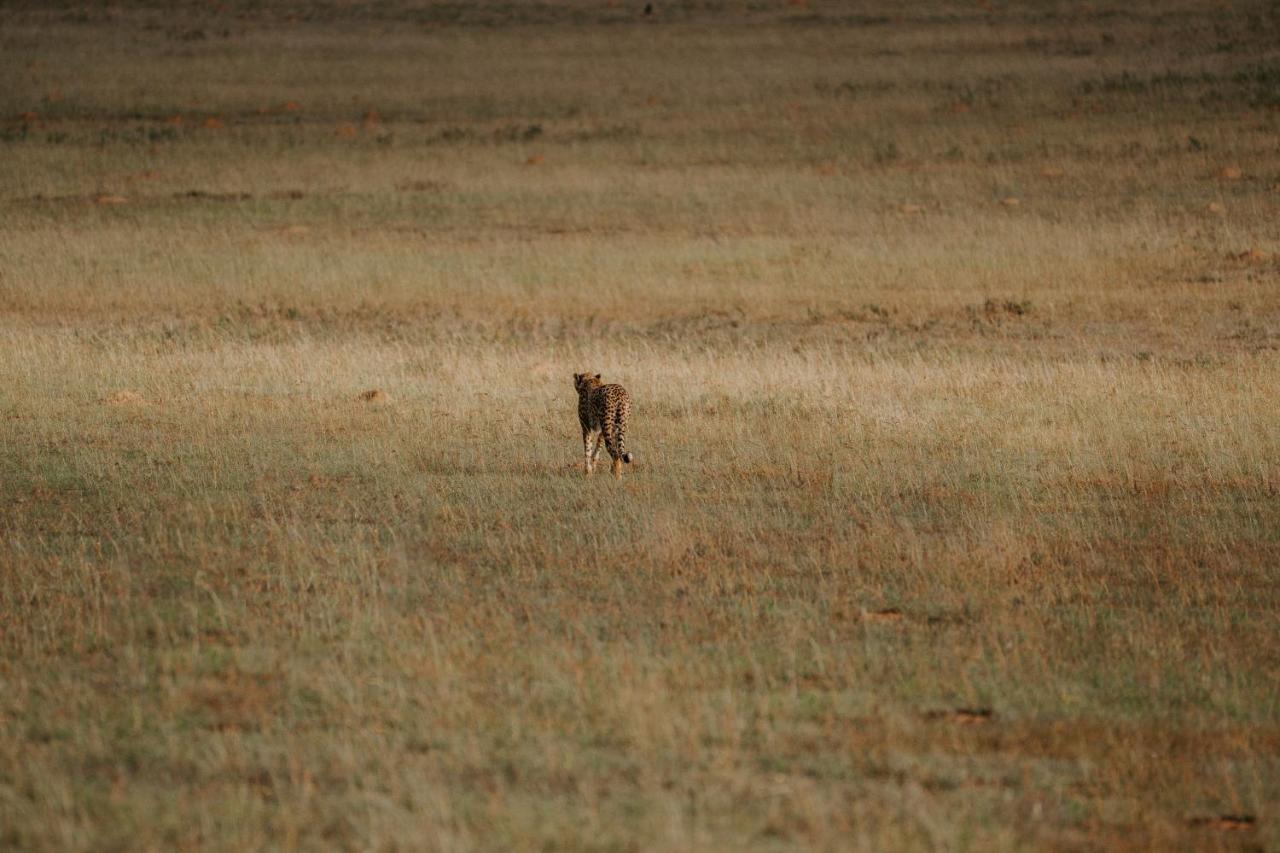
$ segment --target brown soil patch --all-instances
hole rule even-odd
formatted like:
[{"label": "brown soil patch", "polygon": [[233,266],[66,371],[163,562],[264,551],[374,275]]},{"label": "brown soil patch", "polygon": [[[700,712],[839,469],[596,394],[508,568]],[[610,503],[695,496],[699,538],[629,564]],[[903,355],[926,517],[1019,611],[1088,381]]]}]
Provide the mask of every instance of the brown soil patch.
[{"label": "brown soil patch", "polygon": [[435,193],[444,192],[449,186],[442,182],[429,180],[399,181],[395,186],[396,190],[400,192],[414,192]]},{"label": "brown soil patch", "polygon": [[889,608],[882,610],[868,612],[863,615],[864,621],[870,623],[887,624],[900,623],[905,619],[904,614],[898,608]]},{"label": "brown soil patch", "polygon": [[276,714],[282,699],[280,680],[275,674],[248,674],[234,670],[219,677],[206,677],[185,691],[179,700],[182,711],[196,716],[204,727],[220,731],[231,730],[251,731],[259,729]]},{"label": "brown soil patch", "polygon": [[103,399],[102,402],[107,405],[122,406],[126,406],[145,405],[146,401],[142,396],[134,391],[125,389],[114,392]]},{"label": "brown soil patch", "polygon": [[251,200],[251,193],[215,192],[194,189],[183,192],[174,193],[174,198],[185,200],[237,201]]},{"label": "brown soil patch", "polygon": [[1248,830],[1254,828],[1257,820],[1255,816],[1244,814],[1230,814],[1214,817],[1204,817],[1192,818],[1189,822],[1191,826],[1224,831],[1235,831]]},{"label": "brown soil patch", "polygon": [[959,708],[949,711],[933,711],[925,714],[925,719],[933,721],[948,721],[961,725],[977,725],[991,722],[996,715],[991,708]]}]

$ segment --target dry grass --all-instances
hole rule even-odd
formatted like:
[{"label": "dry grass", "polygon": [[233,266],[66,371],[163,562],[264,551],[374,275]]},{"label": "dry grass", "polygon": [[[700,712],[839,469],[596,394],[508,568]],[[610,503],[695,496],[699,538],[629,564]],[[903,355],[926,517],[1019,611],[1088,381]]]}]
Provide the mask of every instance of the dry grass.
[{"label": "dry grass", "polygon": [[[631,4],[196,4],[180,10],[11,4],[0,10],[0,640],[0,847],[31,849],[305,848],[524,849],[1272,849],[1280,844],[1280,359],[1280,148],[1280,20],[1268,4],[862,7],[810,2],[661,4],[646,18]],[[589,367],[627,386],[636,401],[628,475],[582,480],[571,373]]]}]

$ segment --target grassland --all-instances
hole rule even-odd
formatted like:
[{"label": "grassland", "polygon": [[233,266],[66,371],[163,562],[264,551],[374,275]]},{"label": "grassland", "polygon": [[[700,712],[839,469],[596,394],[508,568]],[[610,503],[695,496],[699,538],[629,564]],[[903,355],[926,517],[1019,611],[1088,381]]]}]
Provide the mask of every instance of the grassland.
[{"label": "grassland", "polygon": [[[862,5],[723,2],[688,4],[495,4],[0,5],[0,847],[30,849],[833,850],[1278,849],[1280,825],[1280,21],[1274,4],[1108,3]],[[636,402],[627,477],[583,479],[571,373],[586,368],[627,385]]]}]

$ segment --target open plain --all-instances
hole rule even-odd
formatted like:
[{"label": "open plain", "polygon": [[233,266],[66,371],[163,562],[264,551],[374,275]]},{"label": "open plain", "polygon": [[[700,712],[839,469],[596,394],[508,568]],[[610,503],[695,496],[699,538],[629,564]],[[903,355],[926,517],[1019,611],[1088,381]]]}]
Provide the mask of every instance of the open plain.
[{"label": "open plain", "polygon": [[[30,849],[827,850],[1280,849],[1280,7],[1268,2],[987,3],[677,2],[450,3],[6,3],[0,6],[0,847]],[[626,475],[583,477],[572,373],[585,369],[626,385],[634,399]]]}]

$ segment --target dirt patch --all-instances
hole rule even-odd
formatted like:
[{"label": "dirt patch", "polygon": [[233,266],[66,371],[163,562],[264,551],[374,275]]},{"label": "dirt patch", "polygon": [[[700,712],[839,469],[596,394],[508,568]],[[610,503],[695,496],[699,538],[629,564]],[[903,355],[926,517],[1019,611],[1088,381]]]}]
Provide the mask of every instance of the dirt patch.
[{"label": "dirt patch", "polygon": [[872,624],[895,624],[903,622],[905,617],[902,611],[896,608],[889,608],[881,610],[867,612],[863,614],[863,621]]},{"label": "dirt patch", "polygon": [[1243,252],[1237,254],[1233,254],[1232,257],[1237,260],[1247,262],[1260,262],[1268,259],[1267,253],[1260,249],[1256,248],[1251,248]]},{"label": "dirt patch", "polygon": [[1194,827],[1224,831],[1239,831],[1253,829],[1256,825],[1257,820],[1254,815],[1246,814],[1229,814],[1220,816],[1198,817],[1189,820],[1189,824]]},{"label": "dirt patch", "polygon": [[963,707],[947,711],[932,711],[925,714],[925,719],[931,721],[948,721],[960,725],[977,725],[989,723],[994,720],[995,714],[992,709],[983,707]]},{"label": "dirt patch", "polygon": [[128,389],[124,389],[116,391],[102,399],[102,403],[106,405],[117,406],[137,406],[146,405],[147,402],[143,396],[136,392]]},{"label": "dirt patch", "polygon": [[194,718],[201,727],[214,730],[257,731],[275,715],[281,703],[283,694],[279,676],[273,673],[253,674],[233,670],[218,677],[206,677],[185,691],[179,699],[179,707],[181,712]]},{"label": "dirt patch", "polygon": [[416,180],[414,181],[406,181],[400,182],[395,185],[395,189],[400,192],[438,193],[446,191],[449,187],[443,182],[428,180]]},{"label": "dirt patch", "polygon": [[193,189],[183,192],[174,193],[174,198],[182,200],[240,201],[252,199],[252,194],[245,192],[236,193],[232,192],[215,192]]}]

